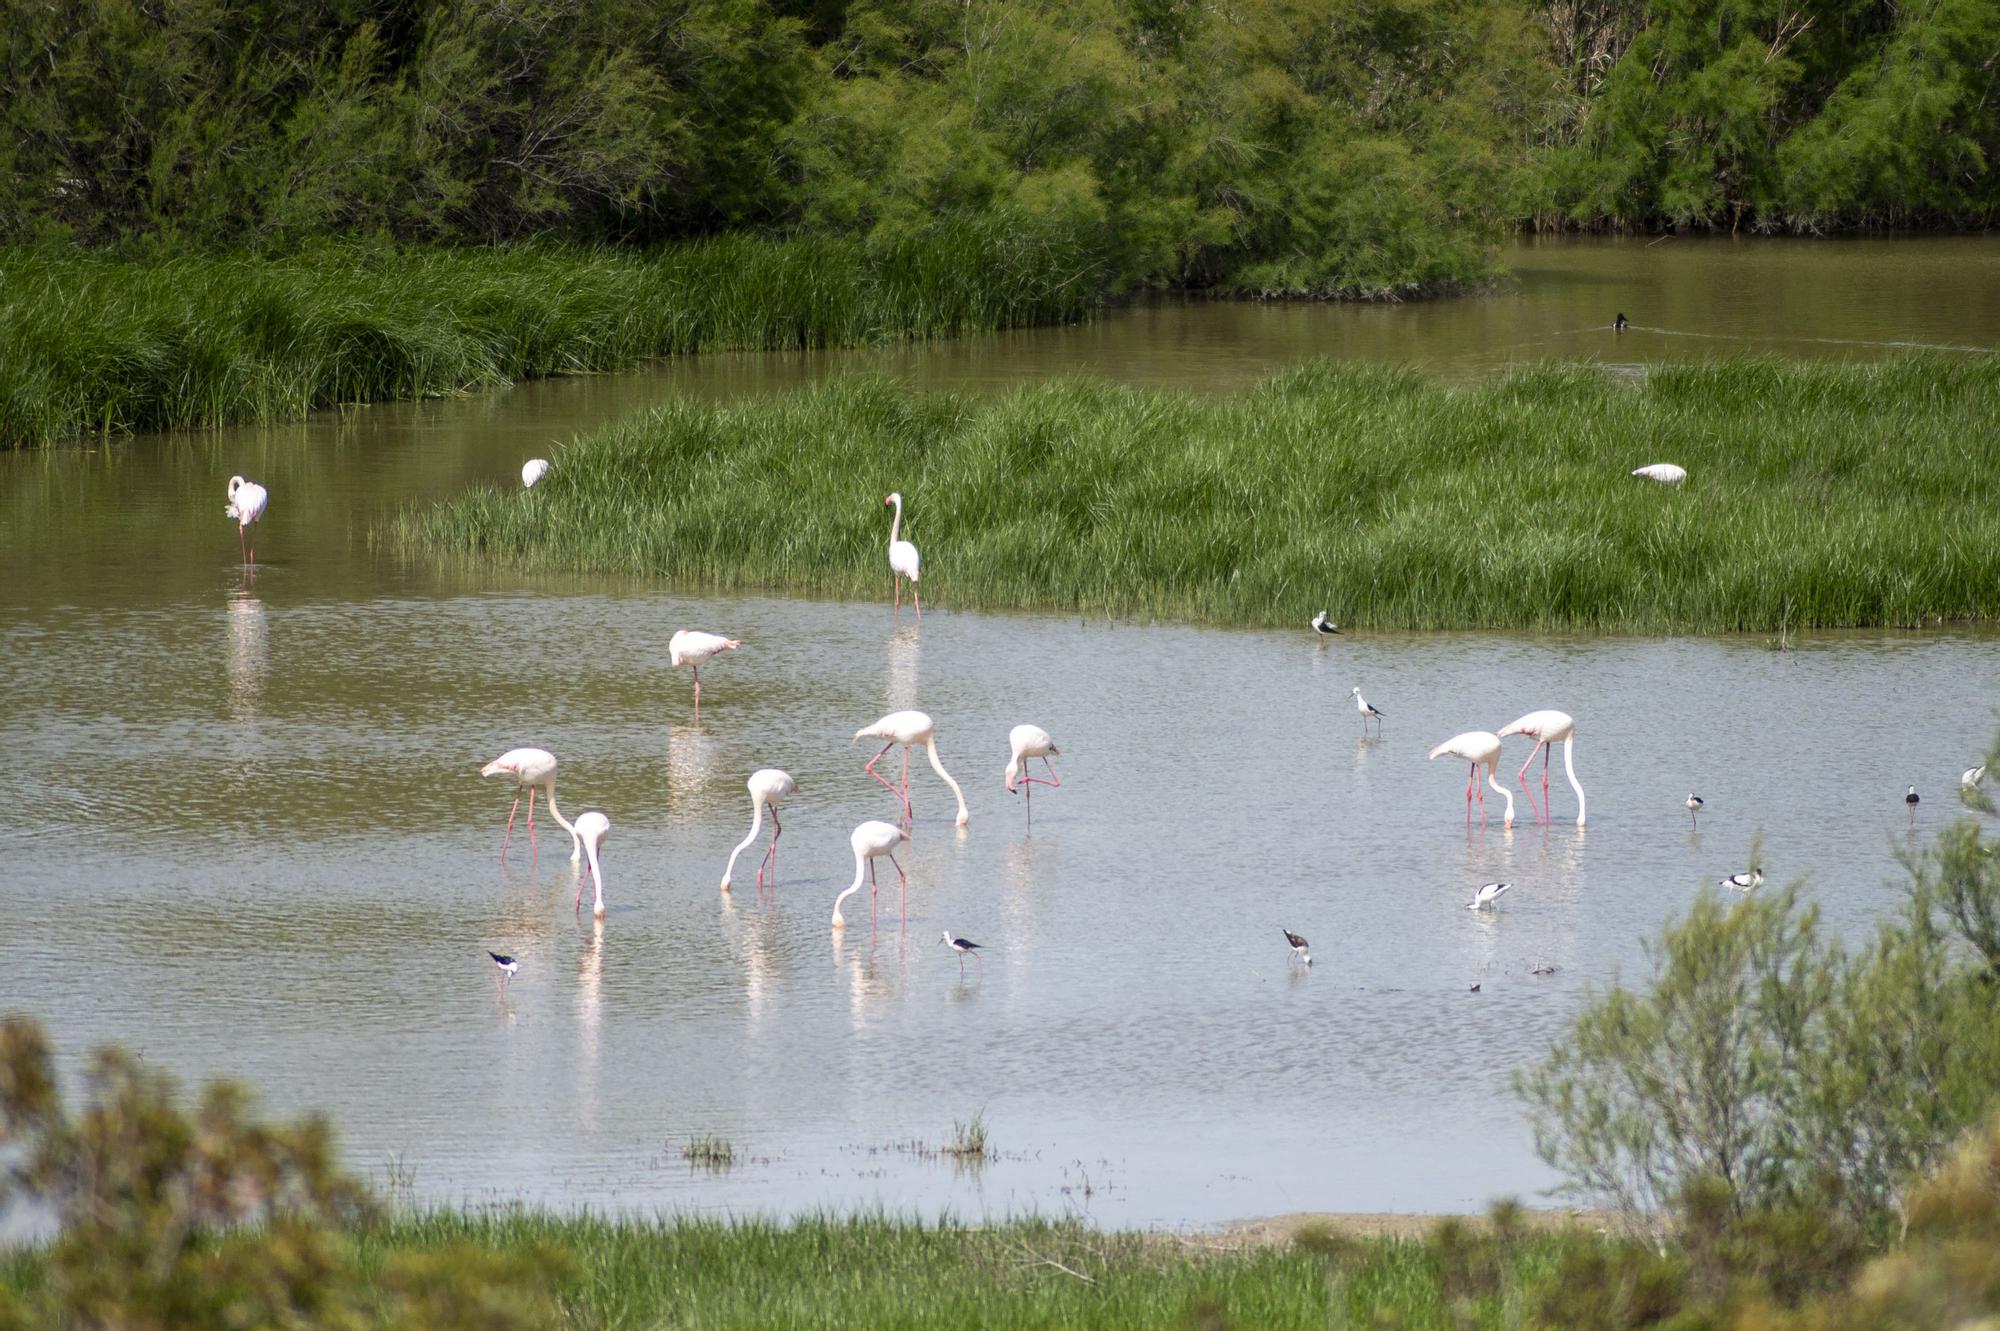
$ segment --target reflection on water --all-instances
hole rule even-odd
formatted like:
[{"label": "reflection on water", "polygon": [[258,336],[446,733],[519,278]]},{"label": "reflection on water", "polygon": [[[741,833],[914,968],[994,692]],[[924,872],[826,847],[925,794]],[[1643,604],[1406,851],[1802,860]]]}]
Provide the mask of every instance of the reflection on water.
[{"label": "reflection on water", "polygon": [[268,646],[268,627],[264,603],[248,590],[231,592],[226,604],[228,628],[227,672],[229,684],[230,714],[233,721],[244,722],[255,718],[267,668]]}]

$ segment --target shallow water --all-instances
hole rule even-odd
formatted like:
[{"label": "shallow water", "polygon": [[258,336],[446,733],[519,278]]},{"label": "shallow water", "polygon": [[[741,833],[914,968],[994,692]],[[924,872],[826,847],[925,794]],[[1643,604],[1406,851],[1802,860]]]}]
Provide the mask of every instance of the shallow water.
[{"label": "shallow water", "polygon": [[[738,392],[839,360],[733,358],[452,402],[373,408],[291,427],[0,458],[0,742],[10,759],[13,814],[0,829],[0,1005],[48,1020],[72,1068],[89,1042],[120,1039],[187,1076],[240,1076],[279,1110],[329,1113],[357,1168],[397,1172],[424,1199],[737,1213],[867,1205],[972,1216],[1078,1211],[1106,1224],[1201,1224],[1292,1209],[1457,1210],[1548,1185],[1506,1080],[1564,1027],[1591,986],[1645,969],[1642,941],[1764,836],[1774,880],[1806,872],[1834,924],[1859,930],[1898,901],[1896,856],[1956,813],[1955,778],[1987,742],[2000,667],[1991,636],[1819,635],[1782,654],[1762,642],[1306,633],[1249,633],[959,612],[771,599],[703,600],[607,579],[437,576],[377,558],[367,530],[393,504],[508,477],[546,439],[676,387]],[[942,758],[968,790],[970,829],[952,828],[950,796],[919,758],[906,930],[888,869],[879,929],[859,895],[837,940],[826,917],[853,872],[846,832],[896,806],[864,773],[854,729],[908,705],[937,717]],[[1589,830],[1555,761],[1553,822],[1466,827],[1462,767],[1422,756],[1440,738],[1551,705],[1576,714]],[[523,743],[559,753],[565,811],[607,810],[607,919],[577,918],[566,835],[539,818],[540,855],[497,858],[510,792],[476,774],[483,760]],[[1389,311],[1221,306],[1182,308],[1147,360],[1167,382],[1227,383],[1201,339],[1267,369],[1286,358],[1245,330],[1268,318],[1347,328],[1475,319],[1511,298]],[[1124,336],[1106,325],[890,356],[930,380],[1000,383],[1083,361],[1071,340]],[[732,898],[716,891],[722,863],[748,827],[744,777],[764,764],[793,772],[776,892],[761,902],[745,865]],[[1008,727],[1031,719],[1055,733],[1063,788],[1037,792],[1034,829],[1000,783]],[[1547,291],[1524,269],[1522,301],[1641,304],[1600,288],[1603,256],[1653,263],[1639,247],[1576,247]],[[273,487],[255,570],[240,568],[221,494],[232,470]],[[747,640],[709,669],[699,725],[665,640],[685,625]],[[928,1153],[982,1112],[1000,1158],[966,1171]],[[730,1139],[741,1163],[721,1175],[690,1169],[679,1146],[696,1133]],[[1935,308],[1868,327],[1943,342],[1971,336]],[[1364,738],[1347,692],[1356,683],[1389,715],[1380,738]],[[934,939],[944,927],[988,945],[966,972]],[[1492,914],[1464,909],[1479,882],[1517,884]],[[519,955],[521,976],[499,995],[485,948]],[[1294,971],[1279,927],[1310,936],[1318,964]],[[1734,305],[1765,310],[1797,286],[1784,259],[1769,291]],[[1900,796],[1911,781],[1924,793],[1913,843]],[[1692,787],[1710,802],[1698,833],[1679,804]],[[1007,348],[1045,338],[1038,370]],[[1694,280],[1665,273],[1656,307]]]}]

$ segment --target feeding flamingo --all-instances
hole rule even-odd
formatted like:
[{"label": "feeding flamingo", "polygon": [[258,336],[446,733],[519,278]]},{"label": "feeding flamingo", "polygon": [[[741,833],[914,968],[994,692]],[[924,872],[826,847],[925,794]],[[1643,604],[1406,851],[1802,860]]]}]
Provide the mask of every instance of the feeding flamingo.
[{"label": "feeding flamingo", "polygon": [[254,561],[254,547],[248,547],[245,533],[248,527],[260,519],[268,503],[269,493],[265,487],[238,475],[230,477],[227,487],[228,504],[224,514],[239,521],[239,544],[243,560],[246,564]]},{"label": "feeding flamingo", "polygon": [[[1576,823],[1580,828],[1586,824],[1585,793],[1574,772],[1572,756],[1575,722],[1569,714],[1555,710],[1538,710],[1522,717],[1497,732],[1501,738],[1515,734],[1524,734],[1535,740],[1544,758],[1542,815],[1545,821],[1550,813],[1547,770],[1548,754],[1555,742],[1563,743],[1565,751],[1565,771],[1579,801]],[[1536,752],[1532,751],[1517,776],[1526,790],[1525,772],[1532,763]]]},{"label": "feeding flamingo", "polygon": [[1495,774],[1502,747],[1499,737],[1491,732],[1473,731],[1454,736],[1429,750],[1428,758],[1433,759],[1441,755],[1455,756],[1470,763],[1466,796],[1468,825],[1474,791],[1478,788],[1482,828],[1486,825],[1483,804],[1483,788],[1477,787],[1477,771],[1483,765],[1487,771],[1487,782],[1506,799],[1505,827],[1511,828],[1514,818],[1514,810],[1510,791],[1499,783]]},{"label": "feeding flamingo", "polygon": [[534,816],[534,797],[538,788],[545,794],[550,812],[573,838],[573,859],[577,858],[577,829],[561,815],[555,799],[555,781],[558,762],[553,754],[545,750],[530,747],[510,750],[481,768],[481,776],[508,775],[515,778],[517,787],[500,858],[504,861],[520,800],[521,790],[527,790],[529,797],[528,829],[531,841],[531,856],[535,851]]},{"label": "feeding flamingo", "polygon": [[778,815],[778,807],[782,800],[797,792],[797,782],[787,773],[778,769],[759,769],[752,774],[746,783],[753,804],[753,823],[748,835],[733,849],[721,881],[721,890],[730,891],[734,864],[741,852],[752,844],[760,832],[763,809],[769,806],[774,826],[773,834],[765,859],[760,861],[757,877],[759,891],[763,888],[766,859],[770,865],[772,882],[775,887],[775,850],[782,830]]},{"label": "feeding flamingo", "polygon": [[610,827],[608,817],[599,811],[591,810],[583,814],[576,820],[575,833],[587,858],[587,875],[580,873],[575,906],[580,913],[580,903],[584,877],[588,876],[593,881],[595,890],[594,916],[601,919],[605,914],[601,865],[601,844]]},{"label": "feeding flamingo", "polygon": [[910,582],[917,618],[921,620],[921,605],[918,587],[920,572],[920,557],[916,546],[911,542],[899,539],[900,524],[903,516],[903,498],[898,491],[884,498],[884,505],[893,505],[895,509],[888,547],[888,558],[894,580],[895,595],[894,608],[899,610],[901,579],[906,577]]},{"label": "feeding flamingo", "polygon": [[701,663],[723,652],[741,647],[741,640],[728,639],[706,632],[682,629],[672,635],[669,645],[671,668],[678,668],[684,663],[692,665],[694,678],[693,691],[695,703],[698,708],[700,694],[699,667]]},{"label": "feeding flamingo", "polygon": [[[929,715],[920,711],[906,710],[888,714],[873,724],[854,733],[855,742],[865,737],[884,738],[887,742],[865,767],[868,774],[896,794],[903,805],[905,827],[909,826],[913,817],[909,794],[908,772],[910,746],[921,744],[926,748],[931,766],[954,793],[958,805],[956,825],[963,828],[969,821],[969,814],[959,785],[943,767],[936,751],[933,720]],[[900,789],[875,771],[875,763],[898,743],[904,748]]]},{"label": "feeding flamingo", "polygon": [[833,928],[840,929],[847,925],[839,907],[846,898],[861,889],[864,864],[871,887],[871,922],[875,915],[875,859],[886,855],[897,869],[905,919],[906,915],[906,876],[893,854],[894,849],[908,840],[908,835],[899,827],[882,821],[872,820],[861,823],[855,828],[849,840],[855,857],[856,872],[853,883],[836,897],[831,923]]},{"label": "feeding flamingo", "polygon": [[1635,469],[1630,475],[1651,480],[1669,486],[1677,486],[1684,482],[1687,477],[1687,471],[1678,465],[1669,463],[1655,463]]},{"label": "feeding flamingo", "polygon": [[[1049,755],[1059,755],[1060,751],[1046,730],[1031,724],[1014,726],[1010,732],[1011,757],[1005,770],[1004,782],[1009,793],[1016,793],[1016,782],[1026,788],[1028,819],[1032,823],[1032,788],[1036,783],[1058,788],[1061,784],[1049,760]],[[1041,757],[1048,772],[1048,780],[1032,777],[1026,773],[1027,759]]]},{"label": "feeding flamingo", "polygon": [[521,470],[521,478],[524,488],[532,488],[548,471],[551,465],[547,459],[535,458],[525,463]]}]

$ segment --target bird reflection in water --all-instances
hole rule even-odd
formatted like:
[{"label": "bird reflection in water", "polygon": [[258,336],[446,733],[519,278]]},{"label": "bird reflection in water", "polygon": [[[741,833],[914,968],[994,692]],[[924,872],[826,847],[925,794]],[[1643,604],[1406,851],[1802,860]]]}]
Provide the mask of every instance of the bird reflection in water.
[{"label": "bird reflection in water", "polygon": [[578,1023],[578,1046],[579,1057],[577,1099],[581,1126],[595,1129],[598,1106],[597,1079],[600,1052],[604,923],[601,918],[592,918],[586,944],[578,959],[575,1007]]},{"label": "bird reflection in water", "polygon": [[264,680],[268,667],[268,635],[266,610],[263,601],[246,589],[231,592],[226,603],[228,630],[227,675],[232,720],[243,721],[254,719],[258,712]]}]

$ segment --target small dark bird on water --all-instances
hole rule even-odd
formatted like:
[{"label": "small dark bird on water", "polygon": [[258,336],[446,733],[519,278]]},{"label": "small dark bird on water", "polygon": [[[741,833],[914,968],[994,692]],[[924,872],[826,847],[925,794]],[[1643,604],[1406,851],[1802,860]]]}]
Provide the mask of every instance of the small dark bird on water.
[{"label": "small dark bird on water", "polygon": [[1291,948],[1294,961],[1302,961],[1305,967],[1309,968],[1312,963],[1308,940],[1288,929],[1282,929],[1283,934]]},{"label": "small dark bird on water", "polygon": [[1481,990],[1481,984],[1476,983],[1471,986],[1469,992],[1474,993],[1479,993]]},{"label": "small dark bird on water", "polygon": [[1619,312],[1616,316],[1614,324],[1614,332],[1621,333],[1625,331],[1627,326],[1627,320],[1626,316],[1623,312]]},{"label": "small dark bird on water", "polygon": [[958,954],[962,978],[963,976],[963,958],[967,953],[973,954],[983,970],[983,957],[978,954],[982,945],[963,938],[955,937],[947,930],[942,933],[940,943],[949,947]]},{"label": "small dark bird on water", "polygon": [[504,989],[507,980],[511,979],[518,970],[518,963],[515,957],[494,953],[489,950],[489,954],[497,969],[496,983]]},{"label": "small dark bird on water", "polygon": [[1329,620],[1327,611],[1323,609],[1311,620],[1311,625],[1316,632],[1321,635],[1339,635],[1341,631]]},{"label": "small dark bird on water", "polygon": [[1689,810],[1693,824],[1698,830],[1698,813],[1704,806],[1704,800],[1698,794],[1690,793],[1684,802],[1685,807]]},{"label": "small dark bird on water", "polygon": [[1910,820],[1910,826],[1914,826],[1914,815],[1920,799],[1915,787],[1911,784],[1908,788],[1904,801],[1909,810]]}]

